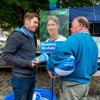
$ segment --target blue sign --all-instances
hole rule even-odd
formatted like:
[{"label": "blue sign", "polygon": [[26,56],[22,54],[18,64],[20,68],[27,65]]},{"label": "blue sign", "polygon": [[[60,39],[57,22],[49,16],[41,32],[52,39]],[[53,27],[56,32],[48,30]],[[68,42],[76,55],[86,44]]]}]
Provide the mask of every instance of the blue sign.
[{"label": "blue sign", "polygon": [[[53,52],[55,50],[57,46],[60,46],[60,44],[64,42],[42,42],[40,44],[40,53],[45,53],[49,54]],[[59,44],[59,45],[58,45],[58,44]]]}]

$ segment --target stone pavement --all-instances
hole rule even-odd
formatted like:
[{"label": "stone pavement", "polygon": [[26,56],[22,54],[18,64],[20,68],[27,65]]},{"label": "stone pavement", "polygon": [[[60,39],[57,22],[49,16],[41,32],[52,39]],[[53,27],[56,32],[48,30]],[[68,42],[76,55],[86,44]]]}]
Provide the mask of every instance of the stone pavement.
[{"label": "stone pavement", "polygon": [[[9,93],[10,92],[12,92],[12,88],[10,83],[11,73],[11,68],[4,68],[0,69],[0,100],[3,100],[3,97]],[[50,84],[51,80],[50,82],[50,78],[47,73],[43,70],[39,70],[39,73],[37,75],[37,81],[36,88],[40,88],[43,87],[41,88],[51,89],[51,85]],[[55,89],[55,90],[59,88],[59,84],[57,83]],[[56,81],[58,82],[58,80]]]},{"label": "stone pavement", "polygon": [[[8,93],[12,91],[12,88],[10,83],[11,73],[11,68],[3,68],[1,69],[0,67],[0,100],[3,100],[3,97],[8,94]],[[42,88],[40,87],[50,89],[51,85],[50,84],[51,80],[50,82],[50,78],[47,73],[46,71],[45,73],[45,69],[39,69],[38,72],[37,77],[37,81],[36,88]],[[88,100],[100,100],[100,96],[99,98],[100,94],[100,77],[96,78],[93,78],[91,81],[89,94],[93,96],[88,98],[92,98]],[[59,93],[58,95],[59,92],[59,88],[60,86],[59,83],[60,85],[59,81],[60,82],[58,78],[56,81],[55,79],[55,92],[58,98],[59,97]]]},{"label": "stone pavement", "polygon": [[0,69],[0,100],[3,100],[1,98],[6,95],[9,94],[7,93],[12,91],[12,89],[10,85],[10,81],[9,80],[11,76],[11,71],[6,69]]}]

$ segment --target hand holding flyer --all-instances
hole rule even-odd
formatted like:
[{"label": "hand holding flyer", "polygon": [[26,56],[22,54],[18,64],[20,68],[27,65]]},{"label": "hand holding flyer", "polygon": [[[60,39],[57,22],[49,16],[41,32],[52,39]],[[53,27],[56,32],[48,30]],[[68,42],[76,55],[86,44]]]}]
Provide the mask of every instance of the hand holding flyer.
[{"label": "hand holding flyer", "polygon": [[49,58],[47,54],[45,53],[44,53],[39,56],[35,58],[34,58],[32,62],[38,64],[39,63],[48,61]]},{"label": "hand holding flyer", "polygon": [[40,55],[40,62],[44,62],[48,61],[49,58],[47,54],[45,53],[44,53]]}]

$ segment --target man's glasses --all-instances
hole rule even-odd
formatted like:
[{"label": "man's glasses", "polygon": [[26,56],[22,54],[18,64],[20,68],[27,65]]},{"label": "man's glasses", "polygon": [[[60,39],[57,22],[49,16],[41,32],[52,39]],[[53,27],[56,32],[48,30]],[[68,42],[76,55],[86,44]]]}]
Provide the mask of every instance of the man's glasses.
[{"label": "man's glasses", "polygon": [[74,26],[76,25],[72,25],[71,28],[77,28],[84,25],[80,24],[77,24],[79,25]]}]

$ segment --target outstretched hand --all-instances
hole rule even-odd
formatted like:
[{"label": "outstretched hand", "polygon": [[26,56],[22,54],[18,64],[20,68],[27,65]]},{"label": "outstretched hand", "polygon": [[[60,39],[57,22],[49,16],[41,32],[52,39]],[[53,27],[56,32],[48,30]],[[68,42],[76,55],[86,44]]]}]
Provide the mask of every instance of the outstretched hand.
[{"label": "outstretched hand", "polygon": [[32,60],[32,68],[34,68],[36,64],[40,64],[39,63],[48,61],[49,58],[47,54],[45,53],[41,54],[41,55],[37,57]]},{"label": "outstretched hand", "polygon": [[38,64],[42,62],[44,62],[48,61],[49,58],[47,54],[45,53],[44,53],[39,56],[35,58],[34,58],[32,62]]}]

